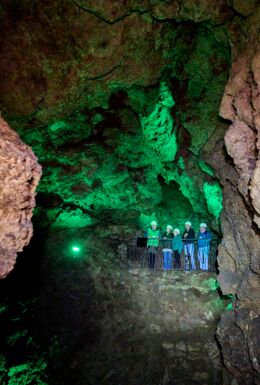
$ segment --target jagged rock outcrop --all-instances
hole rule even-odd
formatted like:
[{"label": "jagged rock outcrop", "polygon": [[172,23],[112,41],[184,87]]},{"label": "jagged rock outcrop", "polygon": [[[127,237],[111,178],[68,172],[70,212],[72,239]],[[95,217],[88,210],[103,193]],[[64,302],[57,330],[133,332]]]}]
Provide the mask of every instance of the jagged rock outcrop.
[{"label": "jagged rock outcrop", "polygon": [[221,219],[224,239],[219,251],[219,280],[223,293],[230,293],[234,294],[233,311],[222,315],[217,334],[221,347],[224,364],[227,370],[224,376],[224,383],[229,384],[233,377],[236,384],[258,384],[260,380],[259,348],[260,304],[259,292],[260,284],[260,251],[259,222],[259,204],[260,200],[259,189],[259,146],[260,124],[259,118],[260,110],[260,86],[259,82],[260,74],[260,60],[259,47],[256,42],[257,34],[252,23],[248,47],[242,52],[234,52],[234,60],[229,80],[226,86],[220,109],[220,116],[232,122],[225,135],[225,147],[230,158],[224,157],[223,149],[215,147],[215,153],[211,160],[211,164],[218,172],[223,186],[224,208]]},{"label": "jagged rock outcrop", "polygon": [[0,116],[0,175],[1,179],[0,198],[0,278],[4,278],[12,270],[16,260],[17,252],[22,251],[24,247],[28,244],[31,238],[33,229],[31,220],[32,216],[32,211],[35,206],[35,191],[41,175],[41,168],[37,161],[37,159],[30,148],[22,142],[17,133],[12,130],[4,120]]}]

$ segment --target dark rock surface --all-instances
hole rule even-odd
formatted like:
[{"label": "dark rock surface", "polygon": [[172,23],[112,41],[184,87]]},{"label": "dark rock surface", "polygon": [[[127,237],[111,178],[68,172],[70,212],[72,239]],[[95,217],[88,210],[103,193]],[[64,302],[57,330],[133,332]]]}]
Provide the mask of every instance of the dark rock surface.
[{"label": "dark rock surface", "polygon": [[259,201],[259,139],[260,125],[259,116],[260,110],[259,106],[260,92],[259,84],[260,58],[256,41],[257,32],[252,22],[250,30],[249,44],[243,52],[235,52],[230,77],[226,86],[220,109],[220,113],[222,117],[232,122],[225,135],[225,147],[231,159],[232,163],[218,153],[214,155],[210,163],[218,171],[223,187],[224,209],[222,213],[222,227],[224,239],[219,251],[219,280],[223,293],[231,293],[235,296],[233,313],[223,315],[219,325],[217,335],[222,348],[223,359],[227,369],[225,382],[229,383],[231,376],[235,377],[238,384],[254,384],[260,381],[259,359],[260,355],[259,344],[259,333],[254,334],[260,323],[260,303],[259,290],[260,258],[259,215],[258,211]]},{"label": "dark rock surface", "polygon": [[51,235],[46,252],[49,257],[45,267],[46,290],[41,294],[41,307],[43,314],[48,314],[48,318],[41,317],[41,326],[47,341],[55,335],[56,348],[61,358],[56,360],[61,379],[66,372],[66,383],[70,384],[74,374],[74,383],[81,384],[153,384],[221,384],[222,368],[219,350],[213,337],[221,314],[224,310],[229,301],[219,298],[216,274],[167,271],[153,271],[136,268],[127,269],[122,261],[122,242],[118,246],[121,256],[115,265],[115,255],[104,236],[103,249],[99,248],[98,235],[89,233],[84,240],[79,236],[82,253],[73,256],[70,250],[64,248],[58,257],[53,242],[55,238],[57,250],[65,233],[67,241],[71,242],[75,236],[72,230]]},{"label": "dark rock surface", "polygon": [[[144,270],[133,269],[125,274],[119,273],[118,280],[107,281],[106,277],[99,277],[100,281],[96,281],[97,289],[107,309],[106,315],[98,323],[99,327],[102,332],[91,351],[86,345],[79,353],[82,361],[90,363],[83,371],[79,384],[85,384],[89,377],[94,378],[97,384],[106,376],[110,377],[109,383],[150,384],[171,384],[173,380],[175,384],[219,384],[221,380],[221,363],[218,349],[213,337],[220,314],[223,310],[223,304],[216,291],[215,275],[205,274],[192,274],[180,272],[151,272]],[[102,351],[102,355],[97,365],[90,365],[94,355]],[[107,364],[110,360],[110,372]],[[104,279],[106,288],[104,292]],[[79,367],[83,367],[79,361]]]}]

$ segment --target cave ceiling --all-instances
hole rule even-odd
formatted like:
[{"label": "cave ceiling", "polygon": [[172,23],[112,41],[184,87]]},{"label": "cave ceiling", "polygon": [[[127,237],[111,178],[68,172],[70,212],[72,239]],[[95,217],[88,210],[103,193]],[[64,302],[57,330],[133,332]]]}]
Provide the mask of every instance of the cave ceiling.
[{"label": "cave ceiling", "polygon": [[[175,216],[178,225],[188,216],[197,220],[209,220],[216,230],[222,206],[221,186],[207,160],[216,142],[223,140],[227,123],[217,115],[223,92],[228,78],[232,54],[245,45],[245,20],[250,19],[256,5],[255,1],[244,2],[210,1],[100,1],[19,1],[7,1],[0,7],[1,33],[0,49],[2,54],[0,65],[1,82],[0,107],[3,116],[27,144],[31,146],[43,167],[43,174],[38,190],[38,214],[55,227],[85,227],[104,221],[145,225],[151,217],[157,217],[164,225]],[[178,200],[183,209],[176,213]]]}]

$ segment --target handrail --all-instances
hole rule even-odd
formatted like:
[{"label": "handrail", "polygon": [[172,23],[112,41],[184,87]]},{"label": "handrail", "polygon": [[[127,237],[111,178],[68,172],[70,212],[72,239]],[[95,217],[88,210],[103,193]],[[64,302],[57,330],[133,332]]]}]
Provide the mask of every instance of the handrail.
[{"label": "handrail", "polygon": [[[179,258],[181,259],[177,267],[175,267],[174,258],[175,258],[174,253],[172,250],[172,238],[159,238],[158,245],[154,246],[147,245],[149,238],[143,236],[141,237],[135,237],[128,241],[127,250],[127,262],[130,266],[146,268],[150,268],[150,253],[155,254],[155,261],[153,264],[155,269],[170,270],[198,270],[216,271],[217,262],[218,246],[221,242],[221,238],[201,239],[182,239],[183,243],[182,244]],[[164,252],[166,252],[171,251],[170,262],[170,267],[165,268],[165,257]],[[168,248],[164,248],[164,244],[168,244]],[[206,260],[206,267],[203,265]],[[156,238],[150,238],[151,239],[156,240]]]},{"label": "handrail", "polygon": [[[155,237],[156,238],[150,237],[138,237],[136,238],[131,238],[134,239],[158,239],[160,241],[171,241],[174,239],[172,238],[159,238],[159,239]],[[185,242],[189,241],[190,242],[195,242],[201,239],[197,238],[190,239],[184,238],[182,238],[182,241]],[[204,239],[207,240],[221,242],[221,238],[203,238],[204,241]]]}]

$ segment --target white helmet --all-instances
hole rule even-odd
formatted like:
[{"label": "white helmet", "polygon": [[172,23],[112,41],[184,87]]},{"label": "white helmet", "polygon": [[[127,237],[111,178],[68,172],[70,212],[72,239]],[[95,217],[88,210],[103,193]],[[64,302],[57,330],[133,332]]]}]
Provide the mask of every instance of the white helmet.
[{"label": "white helmet", "polygon": [[171,230],[173,230],[173,227],[171,225],[167,225],[167,229],[168,228]]},{"label": "white helmet", "polygon": [[192,225],[190,221],[186,221],[185,224],[186,225],[187,225],[191,226]]},{"label": "white helmet", "polygon": [[177,228],[176,227],[173,231],[173,232],[177,232],[178,235],[180,235],[180,230]]},{"label": "white helmet", "polygon": [[200,227],[207,228],[207,224],[206,223],[202,223],[201,222]]},{"label": "white helmet", "polygon": [[154,226],[152,225],[157,226],[157,222],[156,221],[152,221],[151,224],[151,226]]}]

